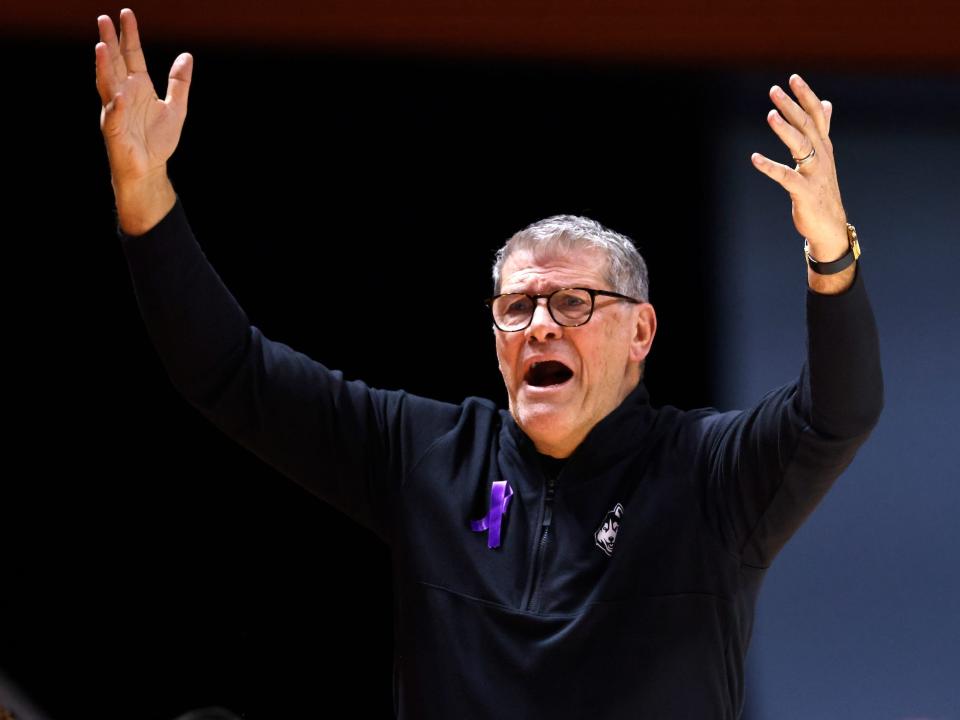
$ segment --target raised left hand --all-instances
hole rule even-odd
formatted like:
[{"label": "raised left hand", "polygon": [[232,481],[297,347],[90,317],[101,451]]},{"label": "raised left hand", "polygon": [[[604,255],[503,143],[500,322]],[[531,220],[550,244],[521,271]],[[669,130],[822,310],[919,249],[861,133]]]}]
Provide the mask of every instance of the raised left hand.
[{"label": "raised left hand", "polygon": [[814,153],[809,160],[793,168],[773,161],[758,153],[754,153],[751,158],[756,168],[778,183],[789,192],[792,202],[792,215],[797,231],[809,240],[812,256],[823,262],[833,261],[846,253],[849,245],[846,228],[846,214],[842,204],[837,178],[832,144],[829,134],[832,106],[829,102],[820,100],[799,76],[795,74],[790,77],[789,84],[799,103],[795,101],[778,86],[773,86],[770,91],[770,97],[777,109],[771,110],[767,117],[769,125],[788,148],[795,161]]}]

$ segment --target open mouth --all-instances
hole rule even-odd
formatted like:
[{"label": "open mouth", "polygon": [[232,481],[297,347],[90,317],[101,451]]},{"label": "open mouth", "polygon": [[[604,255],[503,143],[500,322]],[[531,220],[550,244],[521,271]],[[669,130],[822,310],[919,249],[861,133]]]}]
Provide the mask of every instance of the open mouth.
[{"label": "open mouth", "polygon": [[524,381],[528,384],[535,387],[544,387],[560,385],[571,379],[573,375],[573,371],[561,362],[552,360],[535,363],[527,371]]}]

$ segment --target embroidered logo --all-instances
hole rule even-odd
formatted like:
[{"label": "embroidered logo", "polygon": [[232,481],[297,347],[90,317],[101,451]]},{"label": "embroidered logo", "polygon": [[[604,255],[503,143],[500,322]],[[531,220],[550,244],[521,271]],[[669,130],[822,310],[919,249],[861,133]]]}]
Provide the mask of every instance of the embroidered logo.
[{"label": "embroidered logo", "polygon": [[613,509],[608,511],[601,525],[596,532],[594,537],[597,546],[608,556],[612,556],[613,549],[623,512],[623,506],[618,502]]}]

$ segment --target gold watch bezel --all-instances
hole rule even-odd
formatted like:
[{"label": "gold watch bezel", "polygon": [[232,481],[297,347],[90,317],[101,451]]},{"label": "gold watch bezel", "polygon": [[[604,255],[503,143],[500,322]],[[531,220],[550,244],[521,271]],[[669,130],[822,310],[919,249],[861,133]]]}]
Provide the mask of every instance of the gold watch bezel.
[{"label": "gold watch bezel", "polygon": [[846,223],[848,239],[851,247],[853,248],[854,256],[855,260],[859,259],[861,252],[859,244],[858,237],[855,227],[851,223]]}]

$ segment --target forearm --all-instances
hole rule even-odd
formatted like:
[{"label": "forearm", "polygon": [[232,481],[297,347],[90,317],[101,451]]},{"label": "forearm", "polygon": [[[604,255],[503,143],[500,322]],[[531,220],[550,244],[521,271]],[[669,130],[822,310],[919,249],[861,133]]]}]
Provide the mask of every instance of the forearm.
[{"label": "forearm", "polygon": [[883,387],[878,334],[874,314],[867,295],[859,262],[836,275],[850,275],[848,287],[823,294],[811,286],[807,294],[807,325],[811,404],[809,421],[815,430],[834,437],[850,438],[868,431],[877,421],[883,405]]},{"label": "forearm", "polygon": [[225,370],[224,363],[233,360],[248,336],[249,322],[247,316],[209,263],[194,236],[182,207],[174,196],[174,207],[140,236],[121,235],[136,297],[149,334],[173,382],[190,398],[206,396],[215,389],[204,384],[217,385]]}]

